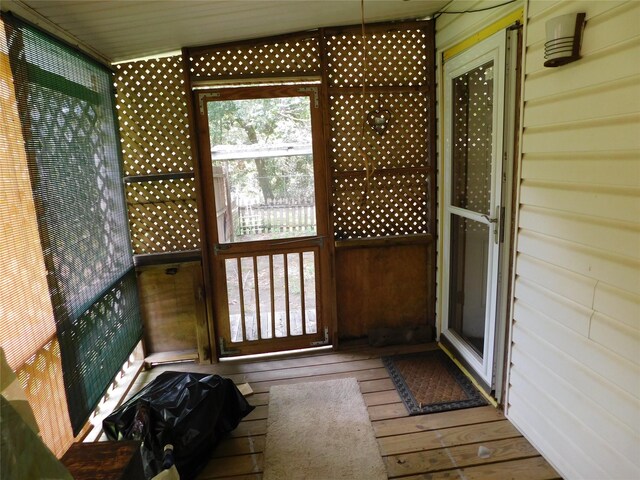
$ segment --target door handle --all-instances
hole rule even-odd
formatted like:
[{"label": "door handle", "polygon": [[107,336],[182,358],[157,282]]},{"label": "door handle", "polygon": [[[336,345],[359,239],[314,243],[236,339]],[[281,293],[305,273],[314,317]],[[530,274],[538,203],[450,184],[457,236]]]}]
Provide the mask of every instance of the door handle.
[{"label": "door handle", "polygon": [[493,224],[494,228],[494,241],[496,244],[500,243],[499,233],[500,231],[499,225],[500,221],[501,207],[498,205],[496,205],[496,217],[491,217],[485,214],[480,215],[490,224]]}]

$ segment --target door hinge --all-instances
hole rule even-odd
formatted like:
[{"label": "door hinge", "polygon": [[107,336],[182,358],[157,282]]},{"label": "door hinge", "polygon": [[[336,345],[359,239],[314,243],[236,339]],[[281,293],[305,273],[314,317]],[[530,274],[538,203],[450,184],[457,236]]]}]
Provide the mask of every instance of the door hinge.
[{"label": "door hinge", "polygon": [[220,93],[214,92],[210,92],[206,93],[200,93],[198,96],[199,110],[201,115],[205,115],[205,104],[208,99],[216,98],[220,97]]},{"label": "door hinge", "polygon": [[314,103],[314,108],[319,108],[319,94],[318,87],[302,87],[297,90],[302,93],[309,92],[313,93]]},{"label": "door hinge", "polygon": [[228,250],[232,247],[231,246],[230,244],[215,244],[214,247],[214,252],[217,253],[223,251]]},{"label": "door hinge", "polygon": [[310,343],[310,346],[319,346],[328,345],[329,343],[329,331],[328,327],[324,327],[324,336],[325,334],[324,340],[315,341]]},{"label": "door hinge", "polygon": [[221,337],[220,336],[218,340],[219,344],[219,352],[220,356],[228,356],[237,355],[241,353],[239,349],[227,349],[226,346],[226,342],[225,338]]},{"label": "door hinge", "polygon": [[499,219],[499,243],[504,243],[505,229],[505,208],[504,206],[500,208]]}]

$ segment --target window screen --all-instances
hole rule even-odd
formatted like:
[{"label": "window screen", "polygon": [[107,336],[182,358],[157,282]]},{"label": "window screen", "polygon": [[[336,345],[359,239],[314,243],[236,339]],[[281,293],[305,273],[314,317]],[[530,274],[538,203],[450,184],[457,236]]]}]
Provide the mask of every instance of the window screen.
[{"label": "window screen", "polygon": [[110,71],[38,30],[8,16],[5,21],[9,55],[28,162],[42,249],[61,353],[64,379],[73,430],[77,433],[140,338],[141,326],[121,176],[117,131]]}]

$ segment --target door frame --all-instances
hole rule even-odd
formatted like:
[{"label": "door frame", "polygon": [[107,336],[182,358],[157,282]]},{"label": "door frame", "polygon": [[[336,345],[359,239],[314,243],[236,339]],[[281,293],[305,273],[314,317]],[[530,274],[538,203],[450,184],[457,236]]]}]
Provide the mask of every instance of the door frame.
[{"label": "door frame", "polygon": [[[461,50],[457,45],[446,51],[443,56],[446,60],[441,63],[441,99],[444,105],[442,134],[443,138],[442,158],[443,174],[440,232],[442,240],[440,252],[442,256],[440,263],[442,269],[439,300],[440,304],[440,335],[456,352],[466,366],[473,370],[472,375],[476,377],[499,402],[502,396],[505,367],[504,363],[506,348],[505,342],[506,336],[510,283],[512,224],[512,196],[517,121],[516,114],[519,58],[518,54],[519,30],[510,28],[519,21],[516,13],[496,23],[490,34],[485,35],[470,47],[468,41],[462,42],[467,48]],[[501,165],[501,199],[491,198],[492,217],[496,215],[495,206],[501,205],[498,233],[501,241],[495,258],[492,283],[493,289],[487,288],[487,296],[492,299],[490,319],[493,323],[490,332],[493,348],[489,349],[490,357],[483,362],[459,337],[448,330],[449,295],[446,286],[449,282],[450,228],[451,209],[450,204],[450,194],[451,170],[450,165],[451,145],[449,139],[452,115],[450,106],[445,104],[450,101],[449,82],[453,76],[446,70],[448,65],[460,63],[459,70],[469,70],[482,63],[481,58],[470,64],[465,62],[478,55],[476,47],[492,38],[503,46],[492,46],[503,49],[501,60],[504,66],[500,73],[504,76],[502,95],[496,97],[499,102],[498,123],[503,125],[501,138],[493,145],[495,158],[499,158],[493,167]],[[446,55],[454,50],[454,55]]]},{"label": "door frame", "polygon": [[[218,234],[209,130],[206,105],[208,101],[244,99],[272,98],[278,96],[306,96],[310,98],[312,129],[312,143],[316,205],[316,236],[285,238],[278,242],[291,244],[290,253],[298,253],[303,249],[317,251],[316,276],[316,287],[317,333],[300,336],[276,337],[271,340],[261,340],[251,341],[252,345],[245,345],[240,355],[273,352],[333,344],[333,324],[330,291],[330,243],[331,233],[328,208],[328,181],[321,100],[323,93],[321,83],[290,83],[286,85],[247,86],[233,86],[214,88],[199,88],[193,90],[191,99],[195,120],[199,159],[199,183],[197,187],[205,219],[206,231],[201,235],[207,255],[203,260],[207,263],[211,286],[213,314],[210,318],[210,337],[219,358],[235,355],[232,349],[225,351],[224,345],[219,341],[222,335],[228,334],[228,328],[220,327],[221,322],[228,322],[228,306],[226,302],[226,283],[223,263],[227,257],[233,258],[245,255],[278,254],[278,250],[261,250],[262,241],[251,241],[228,244],[234,246],[220,255],[217,248]],[[281,346],[275,350],[269,345],[278,340]]]}]

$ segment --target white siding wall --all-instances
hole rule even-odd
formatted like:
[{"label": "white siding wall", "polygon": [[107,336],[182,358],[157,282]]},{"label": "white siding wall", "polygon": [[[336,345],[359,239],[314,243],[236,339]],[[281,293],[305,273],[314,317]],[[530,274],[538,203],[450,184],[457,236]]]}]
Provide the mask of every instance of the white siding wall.
[{"label": "white siding wall", "polygon": [[[506,415],[566,478],[640,478],[640,27],[640,1],[553,1],[529,0],[525,24],[524,104],[515,275]],[[560,14],[583,11],[588,15],[580,61],[556,69],[542,67],[546,20]],[[436,42],[441,51],[508,13],[487,12],[439,18]],[[453,2],[451,9],[473,8],[472,2]]]},{"label": "white siding wall", "polygon": [[[523,127],[516,268],[507,415],[566,478],[640,478],[640,60],[640,1],[546,1],[530,0],[527,11]],[[559,14],[583,11],[588,15],[580,61],[558,68],[544,68],[545,21]]]}]

